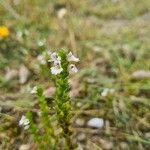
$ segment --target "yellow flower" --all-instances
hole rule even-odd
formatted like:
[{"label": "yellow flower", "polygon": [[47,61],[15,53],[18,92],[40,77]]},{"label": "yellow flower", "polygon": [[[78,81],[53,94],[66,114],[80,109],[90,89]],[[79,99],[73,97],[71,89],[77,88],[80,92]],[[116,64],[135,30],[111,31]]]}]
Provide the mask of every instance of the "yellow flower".
[{"label": "yellow flower", "polygon": [[9,35],[9,31],[7,27],[5,26],[0,26],[0,37],[7,37]]}]

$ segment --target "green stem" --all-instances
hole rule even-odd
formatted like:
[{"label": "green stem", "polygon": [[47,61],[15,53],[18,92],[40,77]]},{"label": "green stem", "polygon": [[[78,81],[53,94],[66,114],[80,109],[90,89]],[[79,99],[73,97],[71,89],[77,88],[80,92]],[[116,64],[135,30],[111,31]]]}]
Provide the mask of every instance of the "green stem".
[{"label": "green stem", "polygon": [[69,95],[69,91],[68,74],[69,76],[68,68],[69,62],[68,64],[67,58],[67,54],[64,50],[60,50],[58,54],[61,58],[61,65],[63,69],[64,70],[60,73],[62,74],[57,75],[56,85],[55,102],[54,100],[55,106],[55,111],[56,109],[58,123],[59,123],[63,131],[63,136],[65,139],[65,150],[72,150],[73,148],[73,146],[71,138],[72,133],[69,128],[70,124],[71,116],[71,104]]}]

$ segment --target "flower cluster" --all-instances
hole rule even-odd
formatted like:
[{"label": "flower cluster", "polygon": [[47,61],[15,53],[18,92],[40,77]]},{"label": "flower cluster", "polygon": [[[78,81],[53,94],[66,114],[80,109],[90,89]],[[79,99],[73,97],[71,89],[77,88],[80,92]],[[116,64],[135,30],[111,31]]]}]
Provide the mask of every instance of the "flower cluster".
[{"label": "flower cluster", "polygon": [[9,35],[9,31],[7,27],[4,26],[0,26],[0,37],[7,37]]},{"label": "flower cluster", "polygon": [[[53,62],[53,67],[51,67],[51,73],[54,75],[60,74],[63,70],[62,66],[61,65],[61,58],[62,57],[58,56],[59,55],[55,52],[50,54],[50,58],[49,62]],[[69,55],[68,53],[67,58],[68,62],[79,62],[79,58],[75,57],[72,53],[73,52],[69,52]],[[77,67],[73,64],[70,64],[68,70],[69,68],[69,73],[72,73],[70,74],[74,73],[78,72],[78,71]]]}]

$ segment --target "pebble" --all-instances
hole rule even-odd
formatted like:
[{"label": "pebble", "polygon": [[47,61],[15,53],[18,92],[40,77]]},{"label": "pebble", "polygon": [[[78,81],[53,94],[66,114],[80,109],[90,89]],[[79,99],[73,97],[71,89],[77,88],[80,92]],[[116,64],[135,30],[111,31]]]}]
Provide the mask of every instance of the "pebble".
[{"label": "pebble", "polygon": [[61,19],[66,15],[67,11],[67,9],[63,8],[62,8],[58,11],[57,15],[59,19]]},{"label": "pebble", "polygon": [[77,140],[80,142],[84,141],[86,139],[86,135],[83,133],[82,133],[77,136]]},{"label": "pebble", "polygon": [[138,70],[132,73],[132,78],[137,80],[140,79],[149,79],[150,77],[150,71],[146,70]]},{"label": "pebble", "polygon": [[79,143],[78,142],[78,147],[74,150],[84,150],[81,144]]},{"label": "pebble", "polygon": [[108,150],[112,150],[113,148],[114,147],[112,142],[102,139],[101,138],[100,142],[103,149]]},{"label": "pebble", "polygon": [[26,83],[28,79],[30,73],[27,67],[23,65],[21,65],[19,69],[19,83],[22,84]]},{"label": "pebble", "polygon": [[146,132],[148,133],[145,133],[145,138],[146,138],[150,139],[150,132]]},{"label": "pebble", "polygon": [[90,119],[87,123],[87,127],[88,126],[92,128],[102,128],[104,125],[104,120],[101,118],[94,118]]},{"label": "pebble", "polygon": [[79,118],[77,118],[75,122],[76,124],[76,125],[80,126],[84,126],[85,125],[85,121],[83,119]]},{"label": "pebble", "polygon": [[28,144],[22,144],[19,149],[20,150],[30,150],[30,145]]},{"label": "pebble", "polygon": [[45,98],[50,98],[54,95],[55,91],[55,88],[53,87],[51,87],[47,89],[44,91],[44,94]]},{"label": "pebble", "polygon": [[81,104],[83,103],[79,102],[75,105],[79,108],[83,105]]},{"label": "pebble", "polygon": [[128,144],[125,142],[121,142],[120,144],[120,148],[123,150],[129,149],[128,148]]},{"label": "pebble", "polygon": [[17,78],[18,74],[18,71],[14,69],[6,68],[6,72],[5,79],[8,81],[13,80],[11,79]]}]

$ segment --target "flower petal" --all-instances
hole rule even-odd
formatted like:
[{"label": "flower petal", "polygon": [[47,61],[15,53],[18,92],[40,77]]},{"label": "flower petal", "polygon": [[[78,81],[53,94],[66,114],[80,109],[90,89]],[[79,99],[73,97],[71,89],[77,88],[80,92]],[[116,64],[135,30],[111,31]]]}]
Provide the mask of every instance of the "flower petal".
[{"label": "flower petal", "polygon": [[58,53],[54,52],[50,54],[50,59],[47,61],[52,62],[53,62],[57,60],[57,54]]},{"label": "flower petal", "polygon": [[72,73],[77,73],[78,71],[77,67],[73,64],[69,65],[69,72]]},{"label": "flower petal", "polygon": [[37,92],[37,86],[34,86],[32,90],[29,92],[32,94],[36,94]]},{"label": "flower petal", "polygon": [[54,75],[60,74],[63,70],[62,67],[58,66],[53,66],[55,67],[51,67],[51,73]]},{"label": "flower petal", "polygon": [[81,61],[78,59],[80,58],[75,57],[72,53],[73,52],[69,52],[68,57],[68,61],[77,62]]},{"label": "flower petal", "polygon": [[55,68],[57,66],[61,67],[61,61],[59,60],[55,60],[54,63]]},{"label": "flower petal", "polygon": [[23,126],[25,128],[23,129],[28,129],[29,127],[30,122],[28,118],[27,118],[23,115],[20,120],[19,122],[19,126]]}]

